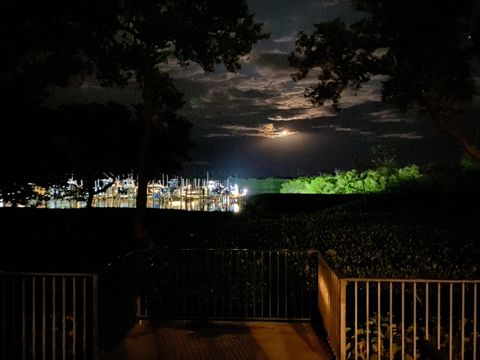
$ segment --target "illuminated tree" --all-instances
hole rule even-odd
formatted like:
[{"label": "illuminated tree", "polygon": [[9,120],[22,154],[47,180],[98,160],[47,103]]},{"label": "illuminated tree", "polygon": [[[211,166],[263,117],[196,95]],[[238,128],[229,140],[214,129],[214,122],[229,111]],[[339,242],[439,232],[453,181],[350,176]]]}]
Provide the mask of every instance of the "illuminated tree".
[{"label": "illuminated tree", "polygon": [[334,174],[324,174],[316,177],[308,178],[298,178],[285,181],[282,185],[280,193],[328,194],[349,194],[372,193],[384,192],[408,183],[421,180],[423,177],[418,166],[413,165],[400,168],[393,168],[387,173],[382,166],[375,169],[371,169],[360,172],[356,170],[342,171],[338,171]]},{"label": "illuminated tree", "polygon": [[471,66],[472,60],[480,56],[480,6],[477,0],[463,0],[454,2],[429,0],[419,1],[407,0],[353,0],[353,5],[366,16],[349,26],[339,20],[316,24],[313,33],[300,32],[289,62],[299,70],[293,77],[297,80],[304,78],[315,69],[319,82],[305,91],[314,104],[323,105],[327,101],[331,102],[334,110],[339,110],[342,92],[349,87],[356,89],[376,75],[384,75],[386,79],[382,84],[382,100],[395,106],[403,112],[411,109],[428,114],[439,128],[448,135],[468,154],[480,164],[480,149],[470,136],[465,119],[459,116],[472,99],[475,89]]}]

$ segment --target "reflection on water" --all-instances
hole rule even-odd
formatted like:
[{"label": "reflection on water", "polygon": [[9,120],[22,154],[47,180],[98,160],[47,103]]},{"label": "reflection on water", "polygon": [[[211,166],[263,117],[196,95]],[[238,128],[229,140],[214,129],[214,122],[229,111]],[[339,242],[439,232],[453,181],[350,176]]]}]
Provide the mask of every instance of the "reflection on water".
[{"label": "reflection on water", "polygon": [[[209,179],[207,174],[207,179],[170,178],[162,176],[162,180],[148,182],[147,188],[147,207],[161,209],[174,209],[190,211],[225,211],[236,212],[240,211],[240,203],[243,196],[247,194],[247,189],[240,190],[237,184],[231,183],[228,178],[225,182]],[[135,208],[138,189],[137,180],[131,175],[126,178],[114,178],[99,179],[95,181],[93,201],[92,206],[99,208]],[[85,193],[82,180],[79,182],[72,177],[68,182],[68,186],[53,186],[48,189],[36,186],[34,190],[38,196],[28,201],[27,207],[37,207],[57,209],[63,209],[82,208],[86,207],[86,202],[77,199],[84,199]],[[42,199],[51,198],[39,203]],[[0,202],[1,207],[4,202]]]},{"label": "reflection on water", "polygon": [[[240,212],[240,205],[237,200],[234,200],[227,198],[217,201],[210,201],[195,199],[170,199],[166,198],[154,199],[150,198],[147,202],[147,208],[166,209],[171,209],[191,211],[221,211]],[[135,198],[108,198],[106,199],[94,199],[93,203],[93,207],[102,208],[135,208]],[[54,209],[68,209],[83,208],[87,205],[85,201],[68,200],[61,199],[57,200],[51,200],[39,207],[44,207]]]}]

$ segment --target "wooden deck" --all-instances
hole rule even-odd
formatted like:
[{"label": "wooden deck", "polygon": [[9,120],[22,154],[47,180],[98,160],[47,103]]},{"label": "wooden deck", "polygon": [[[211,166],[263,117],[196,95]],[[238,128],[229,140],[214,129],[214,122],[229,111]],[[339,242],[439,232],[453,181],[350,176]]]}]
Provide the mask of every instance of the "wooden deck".
[{"label": "wooden deck", "polygon": [[263,322],[236,322],[218,321],[210,322],[176,321],[148,322],[143,321],[132,329],[119,347],[106,356],[106,360],[185,360],[189,359],[202,360],[326,360],[334,359],[325,341],[319,338],[309,323]]}]

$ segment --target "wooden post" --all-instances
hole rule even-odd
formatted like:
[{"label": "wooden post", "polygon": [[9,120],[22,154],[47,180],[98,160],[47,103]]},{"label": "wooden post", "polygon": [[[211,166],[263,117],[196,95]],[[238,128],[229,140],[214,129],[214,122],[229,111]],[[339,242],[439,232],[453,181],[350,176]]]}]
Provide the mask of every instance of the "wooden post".
[{"label": "wooden post", "polygon": [[340,285],[340,302],[339,306],[340,310],[340,348],[340,360],[346,359],[346,289],[347,281],[343,279],[339,279]]}]

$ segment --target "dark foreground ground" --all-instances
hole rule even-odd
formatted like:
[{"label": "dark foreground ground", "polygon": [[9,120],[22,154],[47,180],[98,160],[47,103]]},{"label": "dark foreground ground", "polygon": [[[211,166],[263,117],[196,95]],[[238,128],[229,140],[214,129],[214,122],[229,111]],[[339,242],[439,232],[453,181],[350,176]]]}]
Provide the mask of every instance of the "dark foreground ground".
[{"label": "dark foreground ground", "polygon": [[[226,248],[277,249],[318,249],[338,271],[350,276],[381,276],[455,278],[480,278],[480,221],[479,192],[454,192],[422,192],[371,196],[323,195],[261,195],[250,199],[242,214],[207,213],[152,209],[148,211],[147,227],[158,248]],[[0,208],[0,270],[25,271],[101,271],[109,261],[136,249],[133,234],[134,209],[97,209],[61,210]]]},{"label": "dark foreground ground", "polygon": [[202,323],[186,321],[166,321],[164,322],[144,322],[134,326],[118,348],[110,353],[104,360],[185,360],[189,359],[206,360],[327,360],[334,359],[326,342],[319,338],[310,324],[306,323],[262,322],[216,322]]}]

